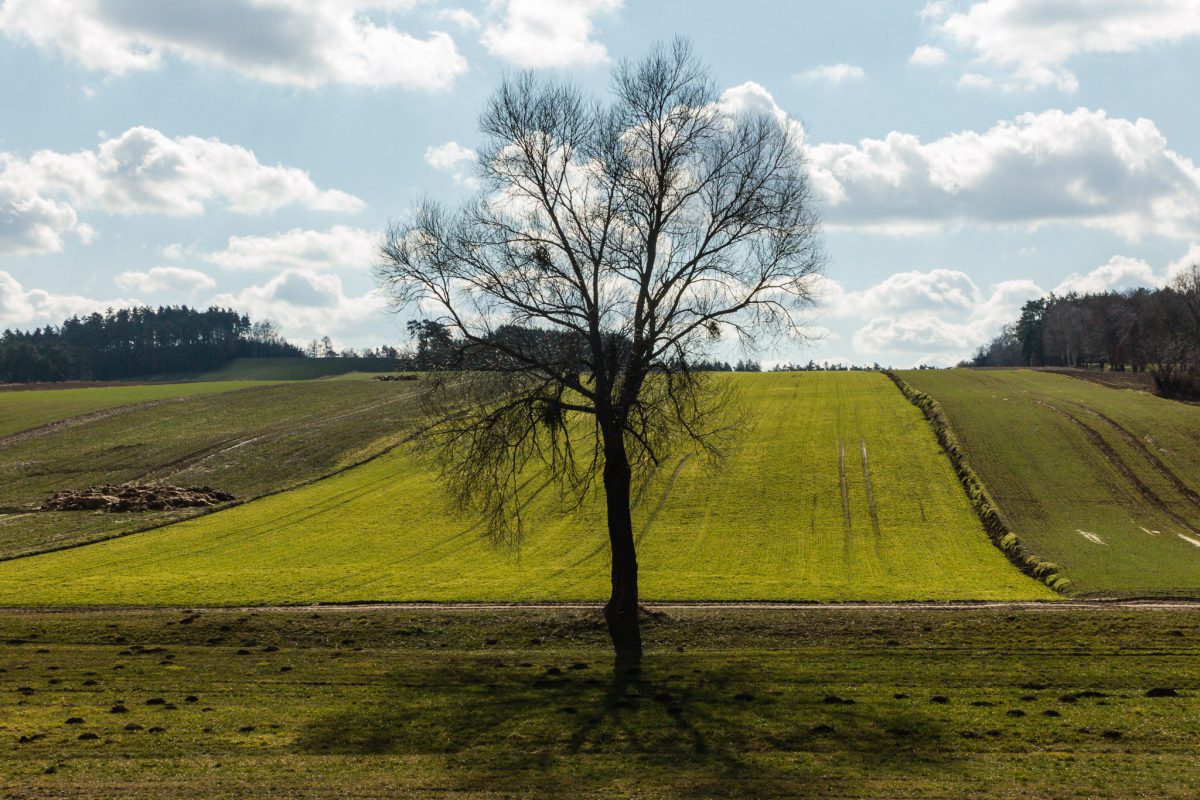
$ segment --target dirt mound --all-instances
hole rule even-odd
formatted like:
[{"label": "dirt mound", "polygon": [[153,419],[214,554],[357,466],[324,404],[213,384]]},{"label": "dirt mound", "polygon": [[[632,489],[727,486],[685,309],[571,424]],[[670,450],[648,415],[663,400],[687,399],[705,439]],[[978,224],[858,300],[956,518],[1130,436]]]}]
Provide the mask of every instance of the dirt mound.
[{"label": "dirt mound", "polygon": [[155,511],[176,508],[204,507],[217,505],[234,499],[230,493],[206,487],[192,487],[188,488],[165,485],[103,485],[81,490],[68,490],[56,492],[40,508],[45,511],[94,510],[117,512]]}]

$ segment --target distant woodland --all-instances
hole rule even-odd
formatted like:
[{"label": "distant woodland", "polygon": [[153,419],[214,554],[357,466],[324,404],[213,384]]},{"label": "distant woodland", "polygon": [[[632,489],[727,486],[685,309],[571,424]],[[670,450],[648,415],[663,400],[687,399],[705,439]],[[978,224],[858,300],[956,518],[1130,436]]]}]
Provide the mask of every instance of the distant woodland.
[{"label": "distant woodland", "polygon": [[140,307],[72,317],[57,327],[48,326],[30,331],[5,330],[0,336],[0,382],[16,383],[73,380],[115,380],[144,376],[200,372],[213,369],[238,357],[302,356],[305,352],[284,340],[270,322],[252,323],[249,317],[228,309],[212,308],[202,311],[183,306],[156,308]]},{"label": "distant woodland", "polygon": [[1165,288],[1089,294],[1052,295],[1025,303],[1019,319],[1005,327],[997,337],[981,348],[967,365],[981,367],[1023,366],[1038,367],[1090,367],[1120,371],[1151,371],[1160,395],[1185,399],[1200,399],[1200,267],[1192,266]]}]

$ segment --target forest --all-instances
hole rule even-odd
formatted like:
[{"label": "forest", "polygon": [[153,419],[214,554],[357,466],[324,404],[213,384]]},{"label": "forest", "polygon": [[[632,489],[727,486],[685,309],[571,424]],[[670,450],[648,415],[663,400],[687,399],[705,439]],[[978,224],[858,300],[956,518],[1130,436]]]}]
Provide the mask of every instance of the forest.
[{"label": "forest", "polygon": [[1193,266],[1160,289],[1140,288],[1121,292],[1051,295],[1024,303],[1019,319],[1004,327],[998,336],[980,348],[973,358],[962,366],[989,367],[1088,367],[1118,371],[1150,371],[1159,395],[1181,399],[1200,399],[1200,266]]},{"label": "forest", "polygon": [[30,331],[5,330],[0,336],[0,383],[20,383],[73,380],[116,380],[137,377],[208,371],[238,357],[303,356],[304,351],[283,339],[272,322],[251,322],[250,318],[233,310],[213,307],[203,311],[183,306],[125,308],[68,319],[59,326],[48,326]]}]

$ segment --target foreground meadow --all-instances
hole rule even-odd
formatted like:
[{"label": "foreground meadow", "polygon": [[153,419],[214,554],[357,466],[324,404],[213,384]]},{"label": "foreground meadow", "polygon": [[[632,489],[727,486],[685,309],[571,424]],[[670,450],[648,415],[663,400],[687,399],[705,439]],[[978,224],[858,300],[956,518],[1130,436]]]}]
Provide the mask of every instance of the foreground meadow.
[{"label": "foreground meadow", "polygon": [[595,610],[367,608],[0,612],[0,785],[6,798],[247,797],[648,797],[1029,798],[1193,798],[1200,779],[1200,617],[1195,608],[1099,608],[1062,604],[1029,608],[668,608],[647,621],[647,652],[639,671],[614,671],[607,635]]},{"label": "foreground meadow", "polygon": [[[643,597],[660,600],[798,600],[1054,599],[1052,591],[1016,571],[988,539],[922,414],[879,373],[795,373],[734,376],[751,420],[718,470],[687,454],[664,466],[636,504],[635,515]],[[564,512],[552,487],[542,487],[525,511],[528,533],[520,548],[496,548],[468,521],[449,507],[433,473],[401,448],[368,463],[320,481],[194,520],[79,548],[14,560],[0,565],[0,603],[13,605],[148,604],[240,605],[337,601],[586,600],[606,596],[608,565],[601,508],[589,501],[577,513]],[[242,458],[252,458],[256,439],[235,452]],[[78,518],[103,520],[114,516],[82,513]]]}]

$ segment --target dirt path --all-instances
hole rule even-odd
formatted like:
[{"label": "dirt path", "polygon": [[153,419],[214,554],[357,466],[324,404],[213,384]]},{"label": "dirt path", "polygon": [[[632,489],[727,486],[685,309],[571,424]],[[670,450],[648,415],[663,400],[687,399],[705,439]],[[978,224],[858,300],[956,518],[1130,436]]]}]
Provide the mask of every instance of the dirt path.
[{"label": "dirt path", "polygon": [[[744,610],[814,611],[836,613],[870,610],[910,610],[951,611],[989,610],[1088,611],[1120,609],[1137,610],[1171,609],[1200,611],[1200,599],[1129,599],[1091,599],[1085,600],[1012,601],[885,602],[770,602],[736,601],[646,602],[643,607],[652,612],[679,610]],[[560,602],[459,602],[436,603],[418,602],[243,606],[210,606],[190,605],[160,606],[98,606],[30,607],[0,606],[0,613],[79,613],[83,612],[132,613],[185,609],[191,612],[203,611],[241,613],[257,612],[338,613],[381,610],[447,611],[492,610],[601,610],[603,602],[564,601]]]}]

